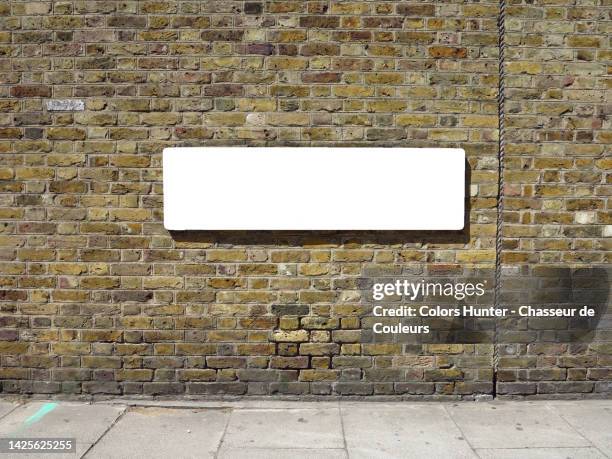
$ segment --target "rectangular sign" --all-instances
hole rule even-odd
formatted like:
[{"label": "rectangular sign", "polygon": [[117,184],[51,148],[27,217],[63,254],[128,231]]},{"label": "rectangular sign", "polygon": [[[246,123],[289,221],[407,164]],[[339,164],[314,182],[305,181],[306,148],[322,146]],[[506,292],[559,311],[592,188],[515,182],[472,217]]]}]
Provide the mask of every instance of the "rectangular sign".
[{"label": "rectangular sign", "polygon": [[465,154],[463,149],[439,148],[374,148],[254,147],[206,147],[202,148],[166,148],[163,153],[164,224],[167,230],[461,230],[464,225],[465,176]]}]

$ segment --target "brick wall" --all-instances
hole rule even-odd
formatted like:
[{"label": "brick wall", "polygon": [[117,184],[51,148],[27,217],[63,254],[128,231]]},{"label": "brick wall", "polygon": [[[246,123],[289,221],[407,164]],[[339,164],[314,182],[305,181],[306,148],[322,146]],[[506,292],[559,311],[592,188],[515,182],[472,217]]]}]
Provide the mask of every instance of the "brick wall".
[{"label": "brick wall", "polygon": [[[612,3],[606,0],[583,2],[538,0],[534,2],[509,2],[506,23],[507,32],[506,93],[507,182],[502,261],[506,267],[505,278],[537,279],[539,288],[556,282],[558,294],[562,296],[572,293],[563,282],[571,281],[568,271],[577,267],[578,290],[573,296],[601,303],[601,309],[609,309],[610,300],[612,223],[610,208],[612,157],[612,125],[610,119],[610,72],[612,61],[610,34],[612,30]],[[501,346],[503,370],[500,374],[500,393],[513,394],[610,392],[612,388],[612,336],[609,317],[604,313],[593,333],[583,336],[559,337],[557,331],[534,341],[534,335],[524,335],[507,347]]]},{"label": "brick wall", "polygon": [[[496,1],[449,0],[445,2],[225,1],[0,1],[0,276],[0,377],[4,393],[193,395],[230,394],[397,395],[420,397],[468,397],[493,393],[496,377],[500,395],[611,393],[612,336],[604,316],[595,335],[579,341],[561,336],[511,334],[501,343],[488,322],[484,338],[422,343],[408,341],[374,342],[363,339],[370,306],[364,287],[373,277],[421,276],[492,277],[496,259],[499,49]],[[610,251],[610,122],[607,117],[610,9],[608,0],[508,3],[506,42],[506,209],[503,215],[504,271],[510,279],[554,276],[555,267],[608,267]],[[269,145],[463,147],[469,162],[466,229],[455,233],[168,233],[162,226],[161,150],[166,146]],[[316,177],[300,177],[296,170],[297,186],[322,186]],[[222,191],[197,203],[205,212],[206,199],[225,199]],[[532,324],[519,322],[511,330],[533,329]],[[390,168],[390,178],[401,180],[401,172]]]}]

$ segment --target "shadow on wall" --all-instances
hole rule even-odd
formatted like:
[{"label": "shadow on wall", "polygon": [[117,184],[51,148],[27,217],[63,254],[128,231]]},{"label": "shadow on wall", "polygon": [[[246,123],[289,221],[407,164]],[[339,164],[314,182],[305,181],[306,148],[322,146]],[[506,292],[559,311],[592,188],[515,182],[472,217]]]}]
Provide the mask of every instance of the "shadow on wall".
[{"label": "shadow on wall", "polygon": [[[470,200],[471,166],[466,159],[466,166],[464,228],[459,231],[199,231],[195,230],[183,231],[170,231],[170,235],[176,242],[195,243],[208,243],[218,245],[293,246],[298,247],[316,242],[340,246],[345,243],[386,245],[423,243],[446,244],[468,244],[470,240],[470,218],[471,204]],[[411,212],[410,200],[415,197],[406,197],[399,200],[398,212]],[[338,212],[342,212],[342,200],[350,197],[338,196]],[[374,209],[363,208],[363,212],[372,212],[372,219],[376,219]],[[201,211],[206,212],[205,202]],[[240,208],[236,207],[234,212],[240,212]],[[283,209],[275,210],[282,213]],[[401,175],[395,179],[401,180]],[[445,183],[439,183],[442,188]]]},{"label": "shadow on wall", "polygon": [[[575,342],[591,342],[595,340],[612,340],[612,314],[610,296],[610,280],[612,272],[611,267],[587,267],[583,268],[551,267],[541,265],[533,268],[532,273],[526,272],[510,273],[503,276],[501,304],[517,312],[501,321],[498,337],[498,343],[548,342],[552,343]],[[519,308],[530,305],[538,306],[541,311],[549,314],[556,310],[574,310],[575,316],[537,316],[523,317],[519,315]],[[579,314],[586,307],[592,310],[592,315],[586,317]]]},{"label": "shadow on wall", "polygon": [[[502,278],[502,291],[499,309],[506,308],[507,313],[504,317],[496,318],[485,314],[493,307],[494,274],[492,270],[471,271],[468,275],[444,276],[373,276],[360,279],[363,297],[368,299],[367,312],[363,315],[361,342],[394,342],[408,344],[438,343],[453,344],[503,343],[508,344],[552,343],[583,343],[612,340],[612,313],[610,299],[610,285],[611,269],[607,267],[594,267],[573,269],[566,267],[549,267],[540,265],[528,270],[505,274]],[[414,299],[407,297],[392,297],[377,302],[372,299],[372,286],[376,283],[394,282],[399,279],[414,284],[421,282],[442,285],[462,285],[483,283],[484,295],[460,298],[440,294],[427,297],[420,295]],[[406,305],[418,309],[424,307],[441,311],[441,317],[429,317],[421,315],[412,318],[382,317],[373,315],[373,306],[380,306],[388,310],[398,310]],[[383,325],[390,327],[407,326],[411,327],[426,326],[430,329],[428,333],[399,333],[397,328],[389,328],[389,333],[373,333],[374,326],[377,322],[379,331]],[[463,314],[453,316],[449,311],[463,311],[465,306],[486,313],[479,317]],[[572,315],[550,315],[554,311],[572,311]],[[585,307],[593,311],[591,316],[584,316],[579,314]]]}]

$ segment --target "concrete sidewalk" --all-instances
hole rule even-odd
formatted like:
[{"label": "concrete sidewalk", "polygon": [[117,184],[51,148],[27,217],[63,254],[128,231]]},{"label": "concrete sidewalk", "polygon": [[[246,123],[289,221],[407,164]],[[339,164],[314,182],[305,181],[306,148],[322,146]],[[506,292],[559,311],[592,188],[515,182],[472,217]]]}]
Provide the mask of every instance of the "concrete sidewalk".
[{"label": "concrete sidewalk", "polygon": [[95,403],[30,401],[18,402],[0,399],[0,437],[36,438],[65,437],[77,438],[77,454],[0,454],[0,457],[33,458],[198,458],[407,458],[612,458],[612,400],[512,402],[415,403],[411,402],[301,402],[248,400],[231,402],[212,402],[165,401],[153,402],[120,400]]}]

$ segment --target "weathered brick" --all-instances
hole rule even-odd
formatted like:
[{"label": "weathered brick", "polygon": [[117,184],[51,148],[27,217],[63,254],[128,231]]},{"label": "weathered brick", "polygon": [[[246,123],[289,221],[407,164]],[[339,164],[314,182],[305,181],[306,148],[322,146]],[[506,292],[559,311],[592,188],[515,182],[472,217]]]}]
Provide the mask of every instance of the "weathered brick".
[{"label": "weathered brick", "polygon": [[242,41],[244,34],[244,30],[207,30],[202,32],[200,36],[201,40],[206,41],[220,42],[224,41],[231,42]]},{"label": "weathered brick", "polygon": [[11,96],[19,98],[38,97],[51,97],[51,86],[35,85],[23,85],[21,86],[13,86],[11,89]]},{"label": "weathered brick", "polygon": [[[436,276],[479,277],[496,265],[496,242],[501,242],[503,269],[525,276],[503,282],[528,294],[533,281],[540,300],[559,300],[549,284],[567,278],[567,267],[587,269],[590,288],[605,283],[594,267],[606,265],[612,228],[607,194],[610,135],[604,93],[609,52],[604,5],[510,4],[506,8],[505,99],[505,211],[497,216],[499,117],[498,5],[494,3],[334,2],[187,2],[148,0],[140,2],[0,2],[3,68],[0,101],[0,175],[2,234],[0,345],[3,387],[13,392],[149,395],[387,395],[464,398],[492,393],[490,327],[480,330],[484,343],[372,341],[366,280],[380,276],[394,278],[410,272],[425,280]],[[469,161],[467,225],[463,232],[399,234],[324,233],[320,235],[193,232],[167,232],[163,227],[162,149],[168,146],[239,145],[462,147]],[[506,397],[609,393],[611,350],[603,328],[587,343],[562,342],[572,334],[565,321],[530,319],[505,333],[499,362],[497,394]],[[321,177],[301,177],[299,167],[294,173],[297,186],[324,186]],[[194,204],[194,211],[206,211],[207,201],[227,199],[225,189]],[[225,203],[237,213],[245,205],[266,207],[245,199]],[[274,173],[252,171],[260,181],[274,181]],[[234,187],[231,171],[201,171],[227,174],[227,187]],[[347,191],[337,201],[338,213],[351,194]],[[502,224],[501,241],[496,241],[498,217]],[[389,164],[388,177],[402,178]]]},{"label": "weathered brick", "polygon": [[340,20],[338,16],[305,16],[301,17],[299,23],[300,27],[310,28],[314,29],[335,28],[339,27],[340,23]]},{"label": "weathered brick", "polygon": [[397,32],[397,40],[402,43],[415,44],[413,45],[425,44],[429,44],[435,42],[435,34],[427,32]]},{"label": "weathered brick", "polygon": [[442,46],[435,46],[429,48],[429,55],[434,58],[467,58],[467,48],[458,47]]},{"label": "weathered brick", "polygon": [[332,43],[313,43],[302,45],[300,54],[304,56],[320,56],[339,55],[340,51],[340,46],[336,44]]},{"label": "weathered brick", "polygon": [[433,16],[435,12],[435,5],[420,5],[402,4],[398,4],[396,9],[398,14],[405,16],[423,17],[426,16]]},{"label": "weathered brick", "polygon": [[121,15],[107,17],[107,23],[108,27],[126,28],[129,29],[138,28],[142,28],[146,27],[147,20],[147,16]]},{"label": "weathered brick", "polygon": [[79,128],[71,128],[65,127],[59,128],[49,128],[47,135],[48,139],[53,140],[84,140],[86,137],[86,130]]}]

